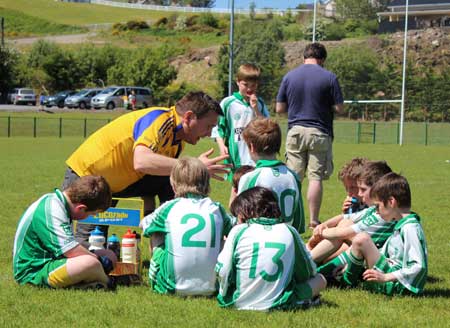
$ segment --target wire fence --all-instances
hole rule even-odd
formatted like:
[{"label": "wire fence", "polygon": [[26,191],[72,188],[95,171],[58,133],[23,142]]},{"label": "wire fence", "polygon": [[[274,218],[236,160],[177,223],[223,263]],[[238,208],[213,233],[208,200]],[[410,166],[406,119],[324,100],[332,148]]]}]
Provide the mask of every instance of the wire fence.
[{"label": "wire fence", "polygon": [[[6,138],[21,137],[55,137],[59,138],[70,137],[81,137],[85,138],[103,126],[111,121],[111,119],[89,118],[66,118],[26,117],[4,116],[0,118],[0,137]],[[361,143],[380,144],[399,144],[400,126],[399,122],[376,122],[346,121],[336,120],[334,124],[335,141],[340,143],[357,144]],[[405,144],[440,145],[450,145],[450,123],[406,122],[404,125],[403,139]]]}]

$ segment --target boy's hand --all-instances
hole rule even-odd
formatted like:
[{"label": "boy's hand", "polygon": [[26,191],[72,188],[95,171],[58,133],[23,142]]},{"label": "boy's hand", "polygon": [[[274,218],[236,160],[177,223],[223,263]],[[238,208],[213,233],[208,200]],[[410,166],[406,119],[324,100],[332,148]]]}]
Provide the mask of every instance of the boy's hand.
[{"label": "boy's hand", "polygon": [[342,213],[346,213],[350,207],[352,207],[353,204],[351,200],[352,200],[352,197],[348,196],[344,199],[344,201],[342,207]]},{"label": "boy's hand", "polygon": [[314,228],[313,232],[313,236],[316,238],[320,238],[323,239],[322,232],[323,234],[323,230],[324,230],[328,227],[323,223],[320,224]]},{"label": "boy's hand", "polygon": [[249,100],[250,107],[253,109],[257,117],[258,116],[262,116],[258,109],[257,98],[256,93],[255,95],[254,93],[250,95]]},{"label": "boy's hand", "polygon": [[224,144],[219,144],[218,147],[219,145],[219,150],[221,155],[227,155],[229,154],[228,149]]},{"label": "boy's hand", "polygon": [[363,278],[364,280],[369,281],[381,283],[389,281],[384,273],[374,269],[367,269],[363,274]]}]

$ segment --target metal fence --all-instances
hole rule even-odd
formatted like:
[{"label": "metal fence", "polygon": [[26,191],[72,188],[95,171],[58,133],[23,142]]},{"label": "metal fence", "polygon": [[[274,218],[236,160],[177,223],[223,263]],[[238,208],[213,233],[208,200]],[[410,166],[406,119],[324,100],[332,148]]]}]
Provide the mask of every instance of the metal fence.
[{"label": "metal fence", "polygon": [[[0,137],[8,138],[19,137],[55,137],[59,138],[68,137],[81,137],[85,138],[103,126],[111,121],[111,119],[89,118],[64,118],[1,116],[0,117]],[[397,122],[373,122],[351,121],[343,121],[337,120],[334,124],[335,141],[341,143],[356,144],[360,143],[381,144],[399,144],[400,124]],[[439,145],[450,145],[450,123],[423,123],[407,122],[404,126],[404,144]],[[285,129],[285,123],[281,123],[283,129]]]}]

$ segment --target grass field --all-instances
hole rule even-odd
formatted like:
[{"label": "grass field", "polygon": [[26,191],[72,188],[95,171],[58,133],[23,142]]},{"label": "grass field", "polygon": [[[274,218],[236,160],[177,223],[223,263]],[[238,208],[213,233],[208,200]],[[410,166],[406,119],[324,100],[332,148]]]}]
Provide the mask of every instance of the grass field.
[{"label": "grass field", "polygon": [[[243,327],[280,327],[303,326],[326,327],[362,326],[399,327],[424,326],[445,326],[450,319],[450,272],[450,231],[447,226],[450,210],[448,183],[450,175],[450,155],[447,147],[411,145],[401,147],[394,145],[352,145],[336,143],[334,148],[336,169],[354,156],[365,156],[371,159],[385,159],[395,171],[400,172],[408,178],[411,185],[413,200],[413,209],[421,215],[428,244],[429,258],[429,279],[424,296],[415,298],[408,297],[394,298],[370,294],[361,290],[346,290],[328,289],[322,293],[323,306],[308,311],[263,313],[245,312],[220,309],[214,299],[164,297],[154,294],[147,285],[132,287],[119,287],[117,293],[48,290],[16,285],[12,277],[11,252],[15,230],[19,218],[28,205],[44,193],[61,184],[65,168],[64,160],[83,140],[79,137],[62,138],[46,137],[39,138],[18,137],[14,138],[0,138],[0,191],[2,198],[0,221],[3,227],[0,242],[2,253],[0,257],[0,327],[64,327],[77,326],[102,327],[132,325],[136,326]],[[337,213],[345,193],[335,175],[325,183],[325,192],[321,215],[323,220]],[[224,183],[212,181],[212,198],[226,204],[229,192],[228,186]],[[204,140],[194,147],[187,147],[184,154],[197,155],[215,145],[209,140]],[[144,252],[143,258],[148,260],[148,253]],[[123,234],[124,228],[117,233]]]}]

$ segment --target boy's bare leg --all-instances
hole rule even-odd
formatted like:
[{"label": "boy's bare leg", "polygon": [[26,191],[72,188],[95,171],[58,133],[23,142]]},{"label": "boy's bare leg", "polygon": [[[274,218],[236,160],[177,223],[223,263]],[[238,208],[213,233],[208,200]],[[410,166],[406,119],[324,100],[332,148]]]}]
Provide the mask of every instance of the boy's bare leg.
[{"label": "boy's bare leg", "polygon": [[73,283],[73,285],[81,282],[100,282],[107,285],[108,281],[108,277],[105,273],[103,268],[101,264],[94,256],[87,255],[79,256],[67,259],[67,273],[70,277]]},{"label": "boy's bare leg", "polygon": [[343,242],[340,248],[335,252],[329,256],[325,259],[324,258],[323,263],[327,263],[328,262],[334,258],[338,256],[349,249],[350,245],[346,243],[348,242]]},{"label": "boy's bare leg", "polygon": [[314,247],[311,251],[311,256],[313,260],[317,263],[321,263],[332,254],[338,250],[342,245],[343,241],[341,240],[330,240],[324,239]]},{"label": "boy's bare leg", "polygon": [[310,278],[307,282],[311,288],[312,289],[313,297],[318,296],[320,292],[321,291],[326,288],[327,282],[325,278],[322,274],[316,274],[314,277]]},{"label": "boy's bare leg", "polygon": [[363,232],[357,235],[353,238],[352,245],[350,249],[351,253],[356,257],[365,259],[366,262],[369,268],[373,267],[380,257],[380,253],[378,249],[368,234]]}]

